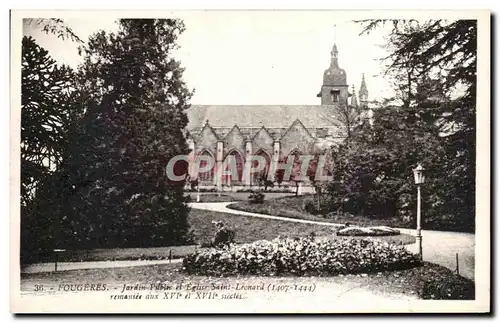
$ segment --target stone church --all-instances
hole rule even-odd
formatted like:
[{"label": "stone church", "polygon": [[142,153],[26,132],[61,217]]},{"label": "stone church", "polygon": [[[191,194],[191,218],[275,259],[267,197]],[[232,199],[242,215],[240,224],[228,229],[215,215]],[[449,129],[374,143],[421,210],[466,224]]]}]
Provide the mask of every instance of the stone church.
[{"label": "stone church", "polygon": [[[277,164],[283,162],[291,155],[313,154],[321,151],[326,146],[340,142],[344,139],[344,135],[337,122],[333,122],[335,117],[334,109],[338,109],[343,106],[366,107],[368,102],[368,90],[363,76],[358,99],[353,86],[350,93],[346,73],[339,65],[338,58],[339,53],[335,43],[331,52],[330,66],[324,71],[321,89],[317,96],[320,101],[320,105],[192,105],[187,112],[189,123],[187,129],[188,142],[191,150],[190,161],[201,155],[212,158],[214,167],[208,171],[198,173],[190,171],[191,180],[197,179],[201,187],[217,187],[222,190],[248,188],[257,184],[258,180]],[[252,154],[264,157],[266,161],[266,168],[259,174],[254,174],[249,178],[243,178],[242,173]],[[218,175],[216,170],[222,168],[226,159],[232,157],[236,162],[238,174],[228,178]]]}]

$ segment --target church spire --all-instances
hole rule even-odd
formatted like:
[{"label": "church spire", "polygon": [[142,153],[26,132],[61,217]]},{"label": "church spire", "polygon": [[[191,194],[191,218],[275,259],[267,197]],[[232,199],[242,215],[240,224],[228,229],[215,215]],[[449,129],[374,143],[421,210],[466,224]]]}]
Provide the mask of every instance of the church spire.
[{"label": "church spire", "polygon": [[321,98],[321,105],[344,105],[349,103],[349,87],[347,80],[346,72],[339,67],[338,56],[338,51],[335,38],[331,52],[331,59],[330,66],[323,72],[323,83],[320,91],[317,96]]},{"label": "church spire", "polygon": [[331,62],[330,66],[333,67],[338,67],[338,51],[336,43],[336,23],[334,26],[334,42],[331,53]]},{"label": "church spire", "polygon": [[360,101],[362,104],[366,104],[368,100],[368,92],[366,83],[365,79],[365,75],[363,72],[362,76],[362,80],[359,93],[360,97]]},{"label": "church spire", "polygon": [[357,100],[356,96],[355,87],[356,86],[352,85],[352,91],[351,106],[357,108],[358,106]]}]

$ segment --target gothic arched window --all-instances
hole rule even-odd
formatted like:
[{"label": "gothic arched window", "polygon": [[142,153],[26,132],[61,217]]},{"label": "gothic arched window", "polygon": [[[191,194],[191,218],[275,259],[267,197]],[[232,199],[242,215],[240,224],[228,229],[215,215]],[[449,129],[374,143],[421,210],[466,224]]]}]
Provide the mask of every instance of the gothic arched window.
[{"label": "gothic arched window", "polygon": [[[258,183],[259,180],[262,180],[267,179],[271,162],[271,158],[269,154],[265,151],[261,149],[254,155],[257,156],[262,157],[265,161],[265,166],[261,171],[252,173],[253,181],[254,183]],[[253,161],[252,162],[252,169],[255,169],[257,166],[257,161],[255,160]]]},{"label": "gothic arched window", "polygon": [[[200,155],[204,157],[199,161],[199,169],[204,170],[207,166],[211,168],[210,169],[206,171],[200,172],[198,174],[198,178],[200,182],[212,182],[214,177],[215,165],[215,159],[213,155],[210,151],[206,150],[204,150]],[[207,159],[211,159],[210,163]]]},{"label": "gothic arched window", "polygon": [[[224,167],[225,173],[231,173],[228,175],[224,175],[223,179],[224,183],[229,184],[233,182],[241,182],[243,173],[244,165],[244,159],[240,152],[236,150],[231,150],[227,155],[224,163]],[[234,167],[236,171],[236,174],[233,174]]]}]

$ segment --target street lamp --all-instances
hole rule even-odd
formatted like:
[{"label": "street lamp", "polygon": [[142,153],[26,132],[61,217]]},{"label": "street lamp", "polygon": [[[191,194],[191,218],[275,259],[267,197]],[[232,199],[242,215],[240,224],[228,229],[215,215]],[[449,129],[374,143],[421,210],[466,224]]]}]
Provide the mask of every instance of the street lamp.
[{"label": "street lamp", "polygon": [[421,223],[421,192],[420,188],[421,186],[425,181],[424,169],[421,164],[417,164],[419,165],[414,169],[413,168],[415,184],[417,185],[417,234],[416,238],[418,246],[418,252],[421,260],[423,259],[422,254],[422,246]]}]

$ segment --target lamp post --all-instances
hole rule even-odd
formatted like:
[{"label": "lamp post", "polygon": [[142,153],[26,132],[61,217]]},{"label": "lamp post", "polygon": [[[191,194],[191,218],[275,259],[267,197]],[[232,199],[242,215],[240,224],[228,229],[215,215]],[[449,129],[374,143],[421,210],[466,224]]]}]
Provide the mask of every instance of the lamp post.
[{"label": "lamp post", "polygon": [[416,239],[418,247],[418,253],[421,260],[423,259],[422,252],[422,246],[421,223],[421,186],[425,181],[424,168],[419,163],[418,165],[414,170],[413,168],[415,183],[417,186],[417,234]]}]

